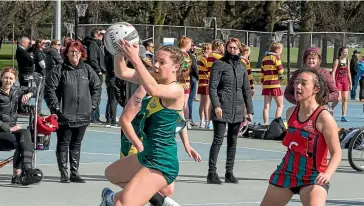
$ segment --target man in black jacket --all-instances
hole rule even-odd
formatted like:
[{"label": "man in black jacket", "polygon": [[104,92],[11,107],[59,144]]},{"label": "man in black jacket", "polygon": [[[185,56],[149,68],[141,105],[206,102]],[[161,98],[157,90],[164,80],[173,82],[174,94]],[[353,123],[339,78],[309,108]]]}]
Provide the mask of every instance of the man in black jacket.
[{"label": "man in black jacket", "polygon": [[106,127],[118,127],[117,121],[116,120],[117,106],[117,102],[115,98],[114,90],[115,80],[116,79],[114,71],[113,59],[113,55],[108,52],[106,48],[105,50],[105,54],[106,72],[105,82],[107,91],[107,96],[108,100],[107,101],[105,117],[106,119]]},{"label": "man in black jacket", "polygon": [[[93,29],[92,29],[90,34],[92,38],[85,38],[84,43],[87,48],[87,59],[86,63],[88,63],[94,70],[98,76],[101,83],[102,85],[103,78],[103,74],[106,73],[105,56],[103,43],[102,41],[104,32],[100,29],[99,28],[95,28]],[[103,123],[100,119],[100,110],[98,106],[97,108],[92,111],[91,116],[91,123],[96,123],[100,124]],[[100,90],[102,89],[101,87]]]},{"label": "man in black jacket", "polygon": [[28,81],[25,80],[25,76],[28,75],[32,75],[34,71],[34,60],[31,54],[32,49],[30,46],[30,42],[29,38],[26,37],[22,37],[16,51],[16,58],[18,65],[18,76],[19,82],[21,86],[28,86]]}]

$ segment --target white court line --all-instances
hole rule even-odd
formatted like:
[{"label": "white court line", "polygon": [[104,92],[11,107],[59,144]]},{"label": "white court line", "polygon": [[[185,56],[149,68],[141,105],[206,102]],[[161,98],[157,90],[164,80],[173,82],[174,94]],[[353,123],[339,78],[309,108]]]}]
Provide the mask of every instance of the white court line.
[{"label": "white court line", "polygon": [[198,206],[197,205],[201,206],[208,205],[230,205],[245,204],[259,204],[262,202],[225,202],[223,203],[206,203],[200,204],[202,203],[188,204],[181,204],[181,206],[196,206],[194,205]]},{"label": "white court line", "polygon": [[[225,202],[223,203],[201,203],[185,204],[180,204],[183,206],[189,206],[202,205],[200,206],[207,205],[228,205],[245,204],[261,204],[261,202]],[[351,198],[335,199],[327,199],[327,201],[345,201],[360,200],[364,200],[364,198],[362,197],[360,198]],[[340,203],[337,204],[341,205]],[[290,202],[292,202],[291,200]]]},{"label": "white court line", "polygon": [[[237,148],[242,149],[255,150],[260,151],[271,152],[280,153],[284,153],[286,152],[274,150],[270,150],[257,148],[245,147],[237,146]],[[120,135],[120,133],[116,132],[111,132],[103,131],[88,129],[86,130],[92,132],[105,133],[112,134],[116,134]],[[198,142],[190,141],[190,143],[198,144],[211,145],[211,143],[202,142]],[[180,140],[175,140],[180,142],[182,141]],[[225,146],[227,145],[223,145],[221,146]]]}]

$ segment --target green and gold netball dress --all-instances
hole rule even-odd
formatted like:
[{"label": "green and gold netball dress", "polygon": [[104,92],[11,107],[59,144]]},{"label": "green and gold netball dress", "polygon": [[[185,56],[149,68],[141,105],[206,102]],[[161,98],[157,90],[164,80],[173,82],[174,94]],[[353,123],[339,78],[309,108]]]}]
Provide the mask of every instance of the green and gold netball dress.
[{"label": "green and gold netball dress", "polygon": [[[122,132],[121,143],[120,154],[120,158],[130,155],[136,154],[138,152],[137,150],[123,133],[123,131],[120,132]],[[140,123],[144,115],[144,112],[140,111],[138,113],[131,123],[135,132],[139,139],[143,142],[143,133],[140,129]]]},{"label": "green and gold netball dress", "polygon": [[186,121],[180,115],[181,110],[176,110],[165,108],[162,104],[161,100],[157,97],[152,97],[148,98],[144,98],[142,104],[141,112],[143,112],[143,118],[140,123],[140,131],[143,131],[143,137],[145,138],[143,142],[144,150],[138,154],[138,159],[141,164],[148,168],[155,169],[161,171],[168,184],[171,184],[177,177],[179,170],[179,165],[177,153],[177,144],[175,138],[176,133],[180,132],[186,126]]}]

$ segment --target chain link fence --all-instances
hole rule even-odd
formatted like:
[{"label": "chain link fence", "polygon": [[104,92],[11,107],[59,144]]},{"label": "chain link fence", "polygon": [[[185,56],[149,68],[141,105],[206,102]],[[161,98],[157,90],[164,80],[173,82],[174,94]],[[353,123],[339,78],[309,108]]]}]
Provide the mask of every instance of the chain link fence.
[{"label": "chain link fence", "polygon": [[[296,32],[291,34],[290,51],[290,59],[291,67],[295,68],[300,67],[304,50],[309,46],[322,48],[323,58],[322,65],[331,69],[333,60],[337,57],[337,54],[340,47],[345,46],[349,47],[349,56],[354,49],[360,49],[364,48],[364,33],[336,32]],[[179,37],[184,35],[193,39],[194,43],[197,47],[203,43],[213,41],[214,29],[205,27],[174,26],[166,25],[153,25],[133,24],[139,33],[140,41],[153,40],[156,49],[165,44],[170,44],[172,39],[172,44],[176,44]],[[265,53],[269,48],[270,44],[274,41],[281,42],[284,46],[283,53],[281,56],[283,64],[287,64],[287,31],[277,32],[264,32],[244,30],[240,30],[217,28],[216,38],[226,40],[232,37],[236,37],[243,43],[251,47],[251,53],[250,58],[253,67],[259,68],[260,64],[260,60]],[[54,24],[41,24],[32,26],[28,24],[26,25],[14,25],[13,29],[9,28],[9,34],[4,37],[3,43],[11,43],[24,36],[32,37],[32,39],[54,39]],[[78,39],[81,40],[90,35],[91,28],[98,27],[106,29],[112,24],[79,24],[77,29]],[[62,27],[62,38],[70,36],[74,37],[74,28],[67,28],[64,24]]]}]

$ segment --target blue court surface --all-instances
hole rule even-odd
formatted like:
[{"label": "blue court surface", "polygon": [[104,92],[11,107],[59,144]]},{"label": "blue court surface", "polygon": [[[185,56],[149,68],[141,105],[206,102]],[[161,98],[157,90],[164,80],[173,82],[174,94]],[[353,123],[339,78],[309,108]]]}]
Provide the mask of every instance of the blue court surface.
[{"label": "blue court surface", "polygon": [[[176,188],[173,198],[182,205],[259,205],[265,193],[270,176],[282,159],[285,149],[279,142],[273,141],[239,138],[234,173],[239,180],[240,184],[232,184],[212,185],[206,184],[209,151],[213,135],[211,131],[193,129],[188,131],[191,144],[200,154],[203,162],[196,163],[185,154],[180,137],[176,136],[179,146],[180,173],[176,181]],[[90,125],[83,140],[80,172],[88,182],[84,184],[60,184],[58,170],[55,156],[56,134],[52,134],[51,150],[37,152],[37,167],[43,170],[45,177],[42,184],[25,187],[11,186],[10,181],[12,170],[11,163],[0,170],[0,191],[1,197],[0,206],[16,206],[20,205],[35,206],[41,205],[58,206],[68,205],[73,206],[84,206],[99,205],[101,190],[105,187],[110,187],[117,192],[118,188],[110,184],[104,177],[104,170],[112,162],[119,158],[120,138],[120,128],[106,128],[102,125]],[[331,180],[327,205],[364,205],[364,198],[362,186],[364,174],[354,171],[347,162],[347,151],[343,149],[343,160],[338,170]],[[350,101],[348,112],[349,123],[338,122],[339,126],[348,128],[360,126],[363,119],[362,104]],[[226,146],[222,146],[220,152],[217,166],[220,179],[224,180],[226,152]],[[257,95],[254,99],[255,112],[254,121],[262,123],[261,110],[263,103],[263,96]],[[194,120],[198,123],[198,102],[194,102]],[[300,205],[299,196],[295,196],[288,205]],[[103,92],[103,98],[101,106],[103,115],[106,102],[105,92]],[[12,152],[0,152],[0,159],[10,156]],[[335,117],[340,120],[340,104],[335,112]],[[272,104],[271,118],[274,114],[275,104]],[[117,111],[120,115],[121,109]],[[284,106],[288,107],[288,103]]]}]

